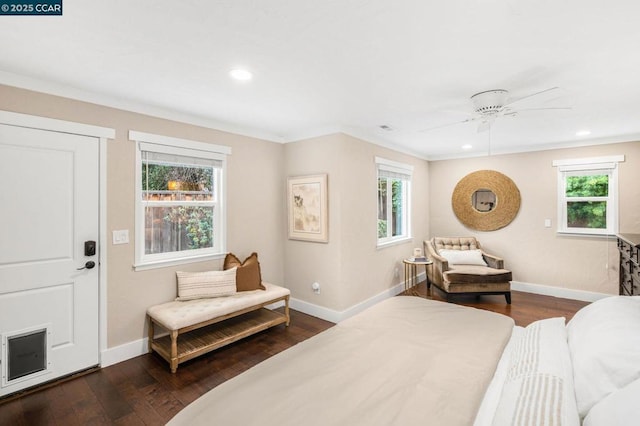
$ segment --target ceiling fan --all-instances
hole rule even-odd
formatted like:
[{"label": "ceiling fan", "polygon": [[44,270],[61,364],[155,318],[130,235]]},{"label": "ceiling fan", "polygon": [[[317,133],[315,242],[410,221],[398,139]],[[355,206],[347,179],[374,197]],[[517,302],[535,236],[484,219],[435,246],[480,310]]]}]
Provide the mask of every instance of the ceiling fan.
[{"label": "ceiling fan", "polygon": [[518,108],[518,104],[524,101],[543,94],[547,94],[559,90],[559,87],[553,87],[523,97],[512,100],[509,97],[509,91],[504,89],[494,89],[481,92],[474,94],[470,98],[473,108],[473,113],[464,112],[471,116],[464,120],[425,129],[421,130],[424,132],[451,126],[465,123],[478,122],[477,132],[488,131],[497,118],[504,117],[513,117],[522,112],[549,110],[570,110],[572,107],[549,107],[527,108]]}]

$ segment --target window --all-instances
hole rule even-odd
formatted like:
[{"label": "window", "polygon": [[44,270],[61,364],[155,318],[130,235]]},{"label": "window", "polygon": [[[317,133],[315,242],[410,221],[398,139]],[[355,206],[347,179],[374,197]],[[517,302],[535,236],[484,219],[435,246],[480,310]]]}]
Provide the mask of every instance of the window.
[{"label": "window", "polygon": [[553,165],[558,167],[558,232],[579,234],[610,235],[617,233],[618,202],[617,197],[617,163],[624,160],[624,156],[616,156],[614,157],[554,161]]},{"label": "window", "polygon": [[168,265],[210,259],[225,253],[225,210],[224,187],[226,156],[231,150],[225,147],[131,131],[130,139],[137,141],[136,173],[136,270]]},{"label": "window", "polygon": [[376,157],[378,194],[377,236],[378,240],[378,246],[381,246],[410,238],[410,199],[411,195],[410,188],[413,167],[411,166]]}]

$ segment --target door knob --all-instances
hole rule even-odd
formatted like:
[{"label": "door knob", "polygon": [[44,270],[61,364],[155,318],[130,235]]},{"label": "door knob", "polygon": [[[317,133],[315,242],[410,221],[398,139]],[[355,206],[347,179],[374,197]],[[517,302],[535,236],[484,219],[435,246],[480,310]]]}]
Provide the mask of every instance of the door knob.
[{"label": "door knob", "polygon": [[87,261],[83,267],[79,268],[77,268],[77,270],[90,269],[94,268],[96,264],[95,263],[94,261]]}]

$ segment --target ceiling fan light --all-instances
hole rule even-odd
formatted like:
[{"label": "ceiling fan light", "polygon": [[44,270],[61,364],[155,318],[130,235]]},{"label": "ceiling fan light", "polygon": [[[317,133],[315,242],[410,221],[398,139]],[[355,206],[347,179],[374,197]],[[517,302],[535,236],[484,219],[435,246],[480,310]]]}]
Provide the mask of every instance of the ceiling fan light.
[{"label": "ceiling fan light", "polygon": [[503,89],[495,89],[474,94],[470,98],[473,104],[475,112],[486,115],[490,115],[498,113],[504,106],[508,98],[508,91]]}]

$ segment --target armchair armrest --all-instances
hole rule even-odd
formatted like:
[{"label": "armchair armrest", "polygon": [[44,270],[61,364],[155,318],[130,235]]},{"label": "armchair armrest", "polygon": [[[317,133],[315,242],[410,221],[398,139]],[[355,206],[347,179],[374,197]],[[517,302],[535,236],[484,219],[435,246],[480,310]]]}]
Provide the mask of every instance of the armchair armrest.
[{"label": "armchair armrest", "polygon": [[483,251],[482,250],[483,257],[484,259],[487,263],[489,267],[496,269],[504,269],[504,260],[501,258],[494,255],[489,254]]},{"label": "armchair armrest", "polygon": [[433,263],[431,268],[428,268],[427,273],[428,273],[430,282],[441,285],[443,280],[443,273],[449,270],[448,260],[436,253],[435,249],[430,241],[425,240],[423,243],[424,251],[427,256]]}]

